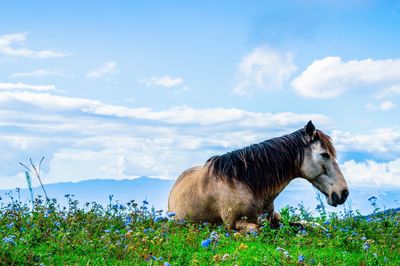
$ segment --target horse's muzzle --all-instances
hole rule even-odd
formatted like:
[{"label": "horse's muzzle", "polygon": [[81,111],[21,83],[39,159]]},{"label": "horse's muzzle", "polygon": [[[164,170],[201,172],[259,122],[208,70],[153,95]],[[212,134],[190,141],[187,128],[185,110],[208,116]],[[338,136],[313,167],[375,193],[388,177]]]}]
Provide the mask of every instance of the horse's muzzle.
[{"label": "horse's muzzle", "polygon": [[331,195],[332,205],[335,206],[343,204],[346,200],[349,194],[349,193],[348,189],[344,189],[341,193],[341,196],[340,196],[335,192],[334,191]]}]

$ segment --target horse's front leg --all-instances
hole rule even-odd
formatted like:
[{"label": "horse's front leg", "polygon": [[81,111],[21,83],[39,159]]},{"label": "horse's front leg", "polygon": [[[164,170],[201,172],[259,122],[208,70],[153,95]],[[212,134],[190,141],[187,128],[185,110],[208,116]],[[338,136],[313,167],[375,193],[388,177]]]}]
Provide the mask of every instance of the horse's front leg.
[{"label": "horse's front leg", "polygon": [[257,233],[259,231],[259,227],[256,220],[250,220],[242,218],[240,219],[235,221],[235,229],[242,233],[249,233],[253,232]]},{"label": "horse's front leg", "polygon": [[274,203],[272,202],[265,207],[263,211],[265,213],[267,213],[267,219],[270,224],[271,228],[275,228],[273,229],[279,228],[279,225],[281,221],[281,215],[277,212],[274,211]]}]

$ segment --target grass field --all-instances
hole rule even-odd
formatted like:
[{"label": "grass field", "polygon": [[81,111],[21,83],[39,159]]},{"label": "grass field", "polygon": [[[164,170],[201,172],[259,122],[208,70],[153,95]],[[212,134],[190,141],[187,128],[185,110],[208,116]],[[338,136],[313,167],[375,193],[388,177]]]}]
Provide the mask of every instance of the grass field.
[{"label": "grass field", "polygon": [[[193,224],[174,220],[173,214],[151,209],[146,201],[137,204],[133,201],[123,205],[110,199],[110,204],[105,207],[95,203],[88,203],[83,207],[78,207],[78,202],[70,195],[66,195],[70,204],[65,207],[58,206],[55,200],[47,201],[37,196],[33,203],[24,204],[13,198],[8,204],[1,200],[0,223],[0,261],[2,265],[59,265],[64,264],[71,265],[279,265],[283,264],[326,265],[400,265],[400,213],[395,211],[377,212],[367,217],[349,211],[339,214],[325,212],[322,204],[318,207],[319,215],[313,218],[304,207],[286,207],[280,211],[284,221],[280,229],[272,230],[266,222],[258,234],[241,234],[228,230],[223,226],[214,226],[207,224]],[[288,221],[299,221],[304,220],[310,222],[303,230],[288,225]],[[374,197],[369,199],[376,208]]]}]

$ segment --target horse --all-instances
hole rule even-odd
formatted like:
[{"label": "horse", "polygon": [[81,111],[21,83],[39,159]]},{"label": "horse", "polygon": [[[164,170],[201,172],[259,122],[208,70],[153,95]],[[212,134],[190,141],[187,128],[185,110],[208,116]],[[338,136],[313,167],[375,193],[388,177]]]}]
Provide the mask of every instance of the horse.
[{"label": "horse", "polygon": [[335,207],[345,202],[349,194],[348,186],[336,160],[336,152],[330,137],[316,128],[310,120],[306,126],[292,133],[271,139],[220,155],[211,157],[201,166],[192,167],[183,172],[177,179],[169,195],[168,206],[169,211],[175,213],[176,219],[183,219],[195,222],[206,222],[216,224],[226,223],[229,229],[235,229],[241,232],[258,231],[259,227],[258,223],[260,214],[266,214],[271,226],[280,224],[280,214],[274,211],[274,200],[287,185],[294,179],[299,177],[305,179],[325,195],[328,204]]}]

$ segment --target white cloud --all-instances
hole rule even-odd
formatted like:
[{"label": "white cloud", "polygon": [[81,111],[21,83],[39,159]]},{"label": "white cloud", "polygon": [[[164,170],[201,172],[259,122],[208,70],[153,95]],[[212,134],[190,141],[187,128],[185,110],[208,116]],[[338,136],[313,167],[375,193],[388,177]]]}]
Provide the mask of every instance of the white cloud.
[{"label": "white cloud", "polygon": [[353,160],[347,161],[341,166],[342,171],[346,179],[350,185],[373,186],[400,186],[400,159],[394,159],[396,160],[381,163],[369,160],[362,162],[357,163]]},{"label": "white cloud", "polygon": [[399,85],[395,85],[387,88],[382,91],[375,96],[378,98],[384,98],[396,96],[400,95],[400,83]]},{"label": "white cloud", "polygon": [[340,152],[366,152],[372,154],[379,154],[387,156],[393,156],[400,157],[400,128],[396,127],[386,128],[375,129],[371,131],[364,134],[352,134],[348,132],[344,132],[335,130],[332,133],[332,137],[334,141],[335,145]]},{"label": "white cloud", "polygon": [[251,52],[243,57],[237,69],[237,83],[233,89],[234,94],[241,95],[250,95],[257,89],[268,91],[278,90],[283,88],[284,84],[297,68],[293,61],[292,55],[289,53],[282,53],[267,47],[257,47]]},{"label": "white cloud", "polygon": [[368,103],[366,106],[367,109],[372,110],[378,110],[385,111],[390,110],[395,108],[396,106],[392,101],[386,100],[388,101],[383,101],[377,105],[372,103]]},{"label": "white cloud", "polygon": [[328,57],[318,60],[316,60],[303,72],[291,82],[296,93],[307,98],[332,98],[337,97],[351,90],[384,90],[392,87],[396,87],[400,85],[400,59],[374,60],[370,59],[362,60],[353,60],[344,63],[340,57]]},{"label": "white cloud", "polygon": [[[202,163],[211,156],[299,129],[311,118],[322,128],[330,126],[330,118],[317,114],[279,113],[275,114],[250,112],[239,109],[212,108],[208,109],[197,109],[186,106],[175,107],[159,111],[148,108],[132,108],[108,104],[90,99],[76,98],[29,91],[0,91],[0,129],[0,145],[4,150],[0,155],[0,168],[2,175],[13,176],[21,171],[17,162],[25,161],[30,157],[46,157],[43,175],[45,183],[65,181],[75,181],[93,178],[127,178],[145,175],[166,178],[176,178],[185,168]],[[12,183],[10,179],[6,186],[22,185],[18,182]],[[0,188],[4,188],[6,184],[0,183]]]},{"label": "white cloud", "polygon": [[294,125],[302,126],[304,122],[312,119],[323,125],[330,123],[330,119],[324,115],[314,114],[298,114],[287,112],[275,114],[267,113],[256,113],[234,108],[220,108],[196,109],[186,106],[173,107],[163,111],[154,111],[148,108],[130,108],[121,106],[105,104],[99,101],[87,99],[59,96],[49,94],[26,92],[2,92],[0,95],[0,103],[13,102],[20,102],[27,103],[45,109],[55,110],[78,109],[82,112],[85,113],[115,117],[120,117],[134,119],[143,119],[157,121],[172,124],[216,125],[227,124],[234,124],[242,127],[255,128],[271,127]]},{"label": "white cloud", "polygon": [[[31,49],[27,48],[23,46],[26,40],[27,33],[16,33],[14,34],[0,35],[0,53],[10,56],[20,57],[41,58],[45,58],[64,57],[71,54],[69,53],[51,50],[45,50],[35,51]],[[19,45],[19,48],[14,46]]]},{"label": "white cloud", "polygon": [[28,72],[20,72],[14,73],[9,77],[16,78],[38,77],[55,76],[62,76],[63,74],[61,71],[57,70],[39,69]]},{"label": "white cloud", "polygon": [[19,83],[0,83],[0,91],[3,90],[24,90],[43,91],[55,91],[56,89],[57,88],[53,85],[35,85],[18,82]]},{"label": "white cloud", "polygon": [[107,75],[117,73],[117,63],[115,62],[106,62],[99,68],[92,70],[85,76],[90,79],[95,79],[103,77]]},{"label": "white cloud", "polygon": [[178,77],[174,78],[167,75],[166,76],[162,76],[158,77],[154,76],[148,78],[142,79],[139,80],[140,83],[144,83],[147,87],[164,87],[169,88],[178,86],[183,84],[184,82],[184,80],[182,78]]}]

